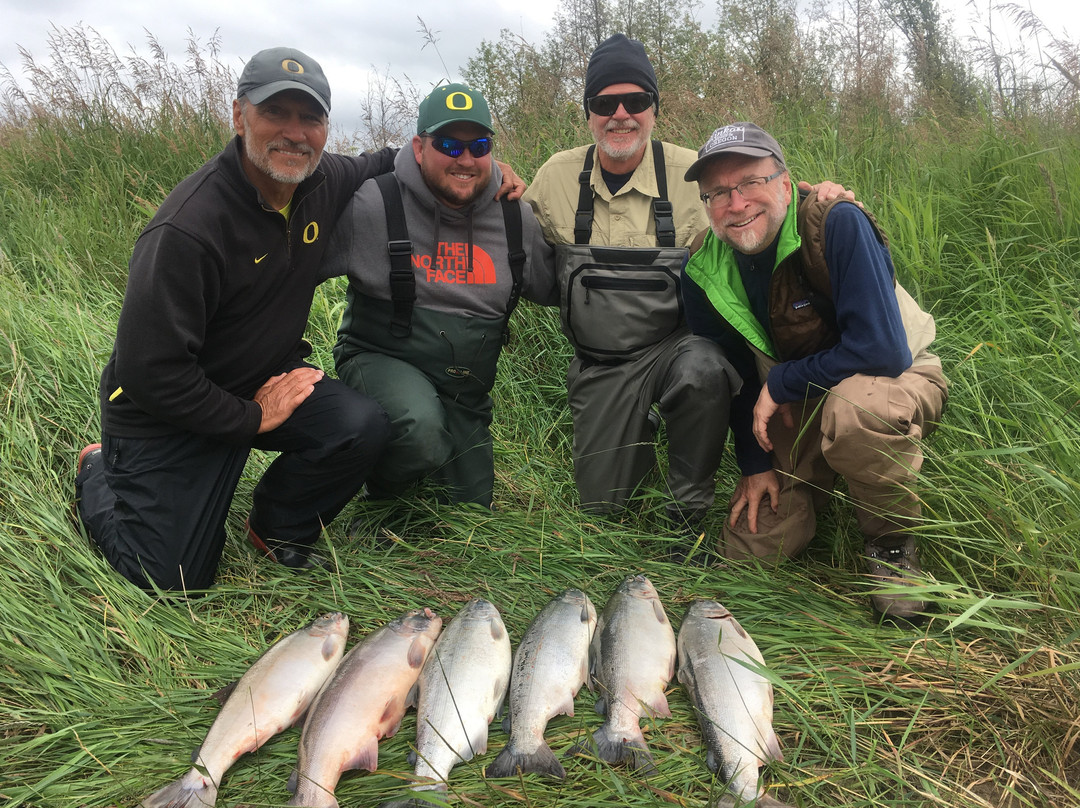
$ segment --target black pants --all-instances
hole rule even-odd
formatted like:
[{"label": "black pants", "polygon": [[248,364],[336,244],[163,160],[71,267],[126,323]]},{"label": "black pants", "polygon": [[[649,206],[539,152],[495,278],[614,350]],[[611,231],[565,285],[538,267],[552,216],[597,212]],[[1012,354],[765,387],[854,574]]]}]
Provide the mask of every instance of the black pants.
[{"label": "black pants", "polygon": [[381,454],[389,436],[389,421],[378,403],[335,379],[324,378],[288,420],[275,430],[255,437],[250,446],[230,445],[189,432],[149,438],[102,437],[103,461],[84,469],[75,484],[82,522],[111,565],[134,584],[147,589],[150,582],[165,590],[204,589],[212,585],[224,544],[226,515],[251,448],[281,452],[256,486],[252,500],[262,538],[309,548],[318,539],[323,525],[328,524],[359,490]]}]

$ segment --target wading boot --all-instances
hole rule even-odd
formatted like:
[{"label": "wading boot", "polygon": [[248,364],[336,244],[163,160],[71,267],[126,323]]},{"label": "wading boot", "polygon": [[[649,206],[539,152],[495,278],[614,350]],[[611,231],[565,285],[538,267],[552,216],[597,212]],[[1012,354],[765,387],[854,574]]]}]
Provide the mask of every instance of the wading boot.
[{"label": "wading boot", "polygon": [[250,514],[245,522],[245,529],[249,542],[261,553],[271,560],[292,569],[305,570],[328,567],[327,559],[311,552],[311,548],[279,542],[269,539],[263,540],[252,526],[252,518]]},{"label": "wading boot", "polygon": [[[909,536],[885,536],[866,541],[865,554],[869,576],[873,582],[890,586],[907,583],[918,584],[924,581],[915,545],[915,537]],[[912,622],[920,620],[927,607],[927,601],[898,592],[874,593],[870,595],[872,607],[876,613],[888,619]]]},{"label": "wading boot", "polygon": [[85,482],[102,460],[102,443],[91,443],[83,448],[78,456],[76,465],[75,486],[75,498],[70,510],[71,517],[76,531],[86,535],[92,548],[101,551],[95,539],[83,522],[79,510],[79,504],[82,498],[82,490]]}]

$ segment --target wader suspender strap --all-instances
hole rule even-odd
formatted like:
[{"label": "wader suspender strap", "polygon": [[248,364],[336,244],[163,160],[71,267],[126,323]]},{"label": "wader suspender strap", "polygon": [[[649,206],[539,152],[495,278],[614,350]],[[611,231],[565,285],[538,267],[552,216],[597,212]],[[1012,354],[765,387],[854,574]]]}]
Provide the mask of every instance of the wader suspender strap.
[{"label": "wader suspender strap", "polygon": [[389,276],[393,313],[390,324],[390,333],[397,338],[407,337],[411,332],[411,316],[416,297],[414,276],[411,263],[412,244],[409,239],[401,194],[395,176],[390,172],[375,177],[383,198],[388,232],[387,247],[391,266]]},{"label": "wader suspender strap", "polygon": [[[394,174],[376,175],[376,181],[383,198],[388,232],[387,247],[391,266],[389,279],[394,313],[391,319],[390,332],[395,337],[410,336],[412,312],[416,297],[414,275],[411,263],[412,244],[409,239],[401,194]],[[509,318],[520,298],[526,254],[523,249],[522,223],[520,207],[517,202],[509,202],[503,198],[502,205],[512,283],[503,334],[504,344],[509,340]]]},{"label": "wader suspender strap", "polygon": [[594,155],[596,146],[592,145],[588,148],[585,159],[583,169],[579,174],[579,197],[578,206],[575,216],[575,245],[588,245],[591,240],[593,217],[593,195],[590,183]]},{"label": "wader suspender strap", "polygon": [[[673,207],[668,199],[666,177],[666,165],[664,160],[662,142],[653,139],[652,146],[659,198],[652,201],[652,207],[658,245],[662,247],[675,247],[675,229],[673,219]],[[579,175],[579,196],[578,207],[575,217],[575,244],[584,245],[591,243],[593,216],[593,195],[590,183],[595,148],[594,144],[587,151],[583,168]]]},{"label": "wader suspender strap", "polygon": [[656,140],[652,141],[655,169],[659,198],[652,201],[652,206],[655,223],[655,228],[658,245],[662,247],[675,247],[675,228],[673,218],[673,206],[668,198],[666,176],[666,166],[663,154],[662,142]]},{"label": "wader suspender strap", "polygon": [[503,345],[509,344],[510,333],[509,328],[510,317],[517,305],[520,297],[523,278],[523,270],[527,255],[523,249],[522,223],[520,206],[516,201],[512,202],[504,198],[501,201],[504,219],[504,225],[508,250],[508,260],[511,272],[512,282],[511,292],[506,311],[506,318],[503,329]]}]

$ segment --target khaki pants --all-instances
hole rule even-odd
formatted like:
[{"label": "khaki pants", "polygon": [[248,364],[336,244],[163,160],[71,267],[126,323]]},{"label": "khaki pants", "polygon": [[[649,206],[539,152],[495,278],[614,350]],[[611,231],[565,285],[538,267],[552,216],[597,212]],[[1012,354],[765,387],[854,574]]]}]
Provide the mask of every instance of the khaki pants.
[{"label": "khaki pants", "polygon": [[750,533],[745,509],[734,529],[725,524],[718,552],[731,559],[758,558],[768,560],[794,556],[801,552],[815,535],[817,512],[826,504],[838,475],[845,477],[861,531],[868,540],[886,538],[914,524],[920,518],[920,503],[913,487],[923,460],[920,442],[939,422],[947,396],[946,379],[937,365],[912,366],[897,378],[856,375],[842,381],[824,396],[792,405],[795,427],[788,429],[779,413],[770,420],[769,434],[774,446],[774,461],[781,487],[778,511],[774,513],[765,499],[758,512],[758,533]]}]

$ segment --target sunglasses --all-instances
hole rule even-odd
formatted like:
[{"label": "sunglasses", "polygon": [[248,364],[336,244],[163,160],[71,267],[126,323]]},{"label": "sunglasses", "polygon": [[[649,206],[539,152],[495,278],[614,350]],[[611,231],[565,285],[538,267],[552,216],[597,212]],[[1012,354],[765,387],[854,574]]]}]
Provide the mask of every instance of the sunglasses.
[{"label": "sunglasses", "polygon": [[621,104],[628,114],[639,114],[654,105],[655,101],[654,95],[649,92],[632,92],[634,93],[613,94],[592,96],[586,100],[590,112],[601,116],[613,116]]},{"label": "sunglasses", "polygon": [[490,137],[482,137],[467,141],[445,136],[426,135],[424,136],[430,138],[433,148],[437,151],[451,158],[459,158],[467,148],[472,157],[478,159],[487,155],[491,152],[494,143]]}]

